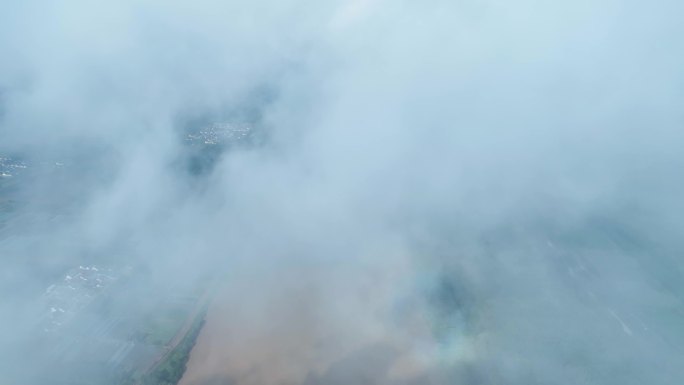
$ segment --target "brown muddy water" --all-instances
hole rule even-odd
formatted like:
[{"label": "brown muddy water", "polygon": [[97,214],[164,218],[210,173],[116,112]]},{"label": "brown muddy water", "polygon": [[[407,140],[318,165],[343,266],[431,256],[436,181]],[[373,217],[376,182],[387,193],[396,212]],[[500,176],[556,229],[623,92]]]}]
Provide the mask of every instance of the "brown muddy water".
[{"label": "brown muddy water", "polygon": [[403,271],[386,272],[382,269],[334,268],[311,267],[288,271],[255,272],[232,278],[223,285],[209,309],[204,327],[191,354],[186,371],[179,385],[291,385],[442,384],[444,380],[430,369],[430,343],[428,322],[422,314],[420,302],[405,294]]}]

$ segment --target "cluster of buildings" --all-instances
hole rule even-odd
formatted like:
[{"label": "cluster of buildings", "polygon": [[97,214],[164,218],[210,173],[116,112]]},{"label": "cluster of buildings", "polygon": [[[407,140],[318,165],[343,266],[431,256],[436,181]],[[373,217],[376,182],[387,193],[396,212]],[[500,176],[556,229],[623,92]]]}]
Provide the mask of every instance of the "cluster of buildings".
[{"label": "cluster of buildings", "polygon": [[0,156],[0,178],[11,177],[15,175],[22,170],[27,168],[27,166],[24,162],[7,157]]},{"label": "cluster of buildings", "polygon": [[94,266],[79,266],[70,270],[61,281],[51,285],[46,290],[43,297],[47,309],[42,326],[44,331],[48,332],[56,330],[64,324],[88,304],[110,285],[118,279],[115,272],[111,269]]},{"label": "cluster of buildings", "polygon": [[233,141],[244,139],[249,135],[252,129],[251,125],[245,123],[225,122],[220,123],[214,123],[201,129],[195,133],[191,133],[187,135],[187,140],[192,143],[196,143],[208,145],[218,145]]}]

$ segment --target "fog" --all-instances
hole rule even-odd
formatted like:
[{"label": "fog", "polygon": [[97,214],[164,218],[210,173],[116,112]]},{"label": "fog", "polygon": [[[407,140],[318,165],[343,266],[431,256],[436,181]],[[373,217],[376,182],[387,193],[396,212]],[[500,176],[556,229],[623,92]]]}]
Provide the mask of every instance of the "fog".
[{"label": "fog", "polygon": [[[599,0],[569,2],[468,0],[192,1],[40,1],[0,2],[0,379],[13,384],[137,383],[166,348],[153,314],[193,297],[184,311],[194,316],[202,303],[209,308],[181,385],[252,384],[679,384],[684,378],[684,154],[684,85],[683,4],[667,0],[648,2]],[[83,290],[69,283],[75,276],[86,282]]]}]

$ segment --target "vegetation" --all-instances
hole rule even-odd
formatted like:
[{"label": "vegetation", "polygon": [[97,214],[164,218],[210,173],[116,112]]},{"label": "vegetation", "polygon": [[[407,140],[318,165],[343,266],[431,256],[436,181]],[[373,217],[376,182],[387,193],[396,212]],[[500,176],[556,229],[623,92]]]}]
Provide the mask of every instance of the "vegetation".
[{"label": "vegetation", "polygon": [[177,346],[148,374],[143,379],[141,383],[144,385],[176,385],[180,380],[186,368],[190,353],[195,344],[198,335],[204,324],[206,310],[206,306],[195,318],[188,332]]},{"label": "vegetation", "polygon": [[145,319],[141,321],[141,325],[140,340],[153,345],[162,346],[168,343],[181,328],[192,311],[193,302],[187,301],[188,302],[169,303],[159,306],[153,314],[149,314]]}]

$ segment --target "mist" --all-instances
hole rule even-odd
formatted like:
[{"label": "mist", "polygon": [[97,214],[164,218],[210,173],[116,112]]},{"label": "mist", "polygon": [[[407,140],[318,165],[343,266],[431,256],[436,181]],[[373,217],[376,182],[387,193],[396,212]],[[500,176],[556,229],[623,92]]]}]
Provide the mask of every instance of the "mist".
[{"label": "mist", "polygon": [[27,1],[0,4],[0,380],[18,384],[147,384],[175,348],[194,335],[180,378],[165,377],[155,383],[193,385],[298,384],[679,384],[684,378],[684,178],[684,109],[684,29],[681,22],[684,6],[674,1],[484,1],[294,0],[272,1]]}]

